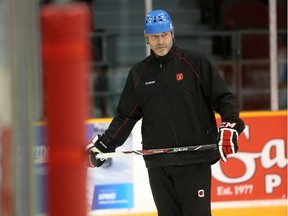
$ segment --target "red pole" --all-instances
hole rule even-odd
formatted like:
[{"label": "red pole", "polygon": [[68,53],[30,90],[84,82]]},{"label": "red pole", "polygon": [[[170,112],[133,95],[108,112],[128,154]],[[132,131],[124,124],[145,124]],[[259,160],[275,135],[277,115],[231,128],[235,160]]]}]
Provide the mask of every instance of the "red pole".
[{"label": "red pole", "polygon": [[87,82],[84,81],[87,78],[89,54],[88,45],[88,33],[90,25],[89,8],[83,4],[76,4],[64,5],[50,5],[46,6],[41,9],[42,47],[44,78],[44,91],[47,120],[48,146],[49,150],[48,157],[48,213],[52,216],[84,216],[87,214],[86,197],[86,172],[84,147],[85,141],[85,119],[87,116]]},{"label": "red pole", "polygon": [[6,125],[1,128],[1,125],[0,128],[0,150],[1,148],[0,157],[0,165],[2,170],[2,174],[0,186],[0,215],[12,215],[12,207],[13,209],[12,202],[13,199],[12,194],[12,186],[13,188],[12,179],[12,163],[11,165],[12,158],[11,160],[12,155],[11,146],[12,132],[11,128]]}]

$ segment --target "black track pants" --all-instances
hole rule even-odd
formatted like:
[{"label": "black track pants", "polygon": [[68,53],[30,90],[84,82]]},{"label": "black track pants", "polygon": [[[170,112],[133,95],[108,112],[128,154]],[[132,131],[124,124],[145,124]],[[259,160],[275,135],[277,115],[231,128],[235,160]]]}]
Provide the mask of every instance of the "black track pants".
[{"label": "black track pants", "polygon": [[152,168],[148,168],[149,179],[154,201],[158,211],[158,216],[211,216],[211,205],[210,201],[211,185],[211,163],[201,163],[199,164],[195,164],[183,166],[172,166]]}]

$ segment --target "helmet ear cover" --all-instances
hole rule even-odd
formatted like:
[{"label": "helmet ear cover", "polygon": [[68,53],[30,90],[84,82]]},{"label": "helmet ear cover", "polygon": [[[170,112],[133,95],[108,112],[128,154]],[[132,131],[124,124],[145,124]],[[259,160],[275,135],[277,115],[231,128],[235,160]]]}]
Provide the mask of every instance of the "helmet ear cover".
[{"label": "helmet ear cover", "polygon": [[148,37],[145,33],[144,31],[145,39],[147,46],[149,43]]}]

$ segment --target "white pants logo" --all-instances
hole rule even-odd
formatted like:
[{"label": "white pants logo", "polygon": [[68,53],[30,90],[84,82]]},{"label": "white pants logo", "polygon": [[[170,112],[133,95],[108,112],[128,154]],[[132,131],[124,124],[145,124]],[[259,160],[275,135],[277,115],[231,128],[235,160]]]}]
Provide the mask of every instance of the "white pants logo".
[{"label": "white pants logo", "polygon": [[204,191],[203,189],[199,190],[198,191],[198,197],[202,197],[201,198],[205,196]]}]

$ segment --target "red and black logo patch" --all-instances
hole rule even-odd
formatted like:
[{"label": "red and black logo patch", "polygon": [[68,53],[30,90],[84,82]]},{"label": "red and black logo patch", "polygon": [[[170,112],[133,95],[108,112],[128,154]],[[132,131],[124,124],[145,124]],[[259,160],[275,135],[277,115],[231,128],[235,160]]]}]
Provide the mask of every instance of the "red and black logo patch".
[{"label": "red and black logo patch", "polygon": [[183,80],[184,78],[184,74],[180,72],[181,73],[177,73],[176,76],[176,80],[179,81]]}]

